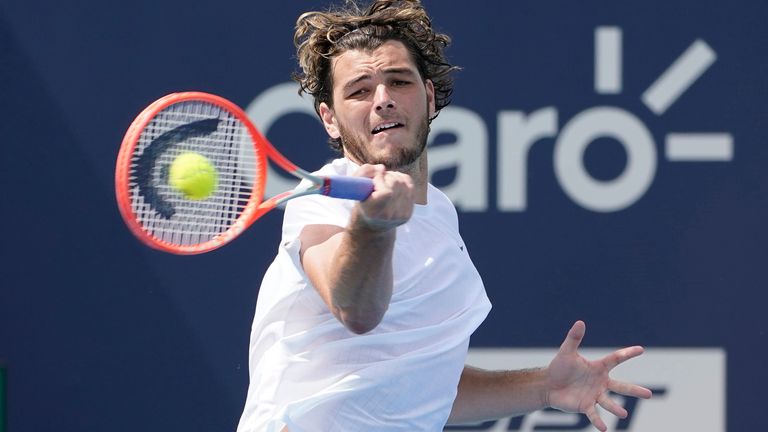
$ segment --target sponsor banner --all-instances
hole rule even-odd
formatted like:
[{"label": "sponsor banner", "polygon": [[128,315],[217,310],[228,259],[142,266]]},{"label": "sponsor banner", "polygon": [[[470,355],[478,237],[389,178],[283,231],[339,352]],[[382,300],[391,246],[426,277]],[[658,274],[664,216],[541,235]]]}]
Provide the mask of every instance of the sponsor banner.
[{"label": "sponsor banner", "polygon": [[[600,407],[600,413],[611,431],[655,432],[670,431],[724,432],[726,416],[725,392],[726,388],[726,352],[719,348],[658,348],[647,349],[644,355],[618,366],[611,375],[615,379],[636,383],[651,389],[655,395],[649,401],[612,394],[612,398],[627,409],[629,416],[620,420]],[[484,422],[478,424],[446,427],[445,431],[590,431],[594,430],[585,416],[548,409],[518,417]],[[494,348],[470,349],[466,364],[489,369],[522,369],[547,365],[556,353],[554,349]],[[610,353],[613,349],[581,349],[582,355],[589,359],[597,359]]]},{"label": "sponsor banner", "polygon": [[[674,163],[728,163],[733,161],[735,144],[733,136],[728,130],[706,130],[687,131],[659,129],[645,119],[648,111],[659,117],[687,94],[716,64],[717,52],[703,39],[694,39],[659,76],[649,77],[654,82],[640,95],[624,96],[624,104],[638,96],[643,102],[642,112],[634,112],[626,107],[611,105],[624,90],[624,30],[619,26],[597,26],[592,41],[594,91],[605,104],[586,106],[573,116],[564,116],[559,105],[544,106],[529,112],[505,108],[490,118],[476,110],[480,107],[463,107],[457,104],[446,107],[431,125],[429,160],[430,181],[435,172],[456,168],[456,174],[450,183],[438,185],[462,212],[484,213],[493,210],[507,213],[528,211],[528,162],[532,148],[542,141],[553,141],[552,166],[558,184],[574,203],[589,211],[607,213],[626,210],[646,195],[660,169],[671,169]],[[255,98],[247,108],[248,115],[266,133],[277,120],[290,114],[303,114],[316,118],[311,98],[298,96],[298,86],[292,82],[273,85]],[[609,178],[594,175],[595,167],[585,156],[590,146],[606,139],[621,146],[623,156],[601,160],[601,169],[618,170]],[[270,167],[267,197],[293,187],[297,179]],[[449,145],[433,146],[435,139],[441,136],[454,137]],[[494,126],[498,130],[495,140],[490,133]],[[497,164],[496,176],[491,175],[491,166]],[[495,183],[496,194],[492,196],[489,186]],[[322,129],[318,124],[319,137]]]}]

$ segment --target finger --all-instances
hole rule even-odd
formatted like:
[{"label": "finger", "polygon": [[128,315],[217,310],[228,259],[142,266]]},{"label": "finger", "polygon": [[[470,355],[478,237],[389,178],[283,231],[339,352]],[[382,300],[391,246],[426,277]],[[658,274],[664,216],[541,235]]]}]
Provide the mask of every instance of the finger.
[{"label": "finger", "polygon": [[614,392],[622,395],[646,399],[652,398],[652,391],[644,387],[637,385],[620,381],[611,380],[608,385],[608,389]]},{"label": "finger", "polygon": [[567,354],[576,352],[584,336],[585,332],[585,325],[583,321],[577,321],[571,328],[568,333],[565,339],[560,348],[560,351]]},{"label": "finger", "polygon": [[386,170],[384,165],[380,164],[373,165],[371,164],[363,164],[355,171],[354,175],[357,176],[372,178],[379,174],[383,174]]},{"label": "finger", "polygon": [[644,350],[641,346],[634,346],[633,347],[629,347],[618,350],[607,356],[603,360],[604,365],[610,370],[622,363],[643,354]]},{"label": "finger", "polygon": [[376,196],[386,197],[387,201],[387,207],[391,207],[393,211],[397,209],[405,209],[409,212],[411,211],[414,198],[414,190],[412,178],[405,174],[393,172],[387,172],[384,176],[374,178],[374,183],[380,193]]},{"label": "finger", "polygon": [[602,432],[604,432],[607,430],[607,426],[599,415],[595,406],[591,406],[584,412],[587,417],[593,426]]},{"label": "finger", "polygon": [[[409,175],[397,172],[384,170],[376,173],[373,178],[374,190],[367,200],[358,203],[360,220],[369,228],[379,231],[385,231],[401,225],[409,220],[413,211],[413,182]],[[371,166],[367,169],[375,170],[376,166]]]},{"label": "finger", "polygon": [[618,417],[623,418],[627,417],[628,413],[624,408],[609,397],[606,393],[602,393],[598,399],[598,403],[605,409],[609,412]]},{"label": "finger", "polygon": [[413,183],[412,178],[408,175],[403,173],[397,172],[389,171],[384,174],[384,181],[388,184],[393,186],[396,185],[400,185],[404,186],[408,188],[413,188]]}]

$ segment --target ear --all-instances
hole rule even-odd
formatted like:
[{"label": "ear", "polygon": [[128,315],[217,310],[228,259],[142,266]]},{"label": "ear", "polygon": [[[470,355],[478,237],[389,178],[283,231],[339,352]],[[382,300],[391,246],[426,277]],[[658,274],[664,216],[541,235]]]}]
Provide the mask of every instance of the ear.
[{"label": "ear", "polygon": [[340,137],[340,133],[338,125],[333,110],[324,102],[319,105],[319,113],[324,126],[329,136],[333,139],[337,139]]},{"label": "ear", "polygon": [[427,96],[428,109],[429,117],[430,119],[434,117],[435,113],[435,93],[434,86],[431,80],[427,79],[425,83],[425,87]]}]

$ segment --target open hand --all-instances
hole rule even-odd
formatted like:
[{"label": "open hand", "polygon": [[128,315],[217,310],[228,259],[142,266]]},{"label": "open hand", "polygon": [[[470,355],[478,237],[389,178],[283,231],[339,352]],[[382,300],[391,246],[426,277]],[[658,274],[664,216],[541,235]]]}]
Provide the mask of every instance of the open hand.
[{"label": "open hand", "polygon": [[604,432],[608,428],[596,410],[598,404],[611,413],[621,418],[628,416],[627,410],[608,397],[607,391],[612,391],[619,394],[647,399],[651,397],[651,390],[634,384],[613,380],[609,375],[610,371],[618,365],[643,353],[643,347],[637,346],[620,349],[599,360],[590,361],[579,355],[578,350],[585,333],[585,323],[578,320],[570,330],[555,357],[547,368],[548,384],[549,390],[547,400],[549,406],[563,411],[584,413],[597,429]]}]

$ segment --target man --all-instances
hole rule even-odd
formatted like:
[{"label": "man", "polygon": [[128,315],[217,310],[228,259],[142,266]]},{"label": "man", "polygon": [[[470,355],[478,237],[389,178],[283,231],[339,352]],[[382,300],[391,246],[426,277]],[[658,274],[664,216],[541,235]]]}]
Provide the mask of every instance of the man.
[{"label": "man", "polygon": [[470,336],[491,309],[484,287],[462,244],[454,208],[443,194],[428,183],[426,144],[430,122],[448,102],[452,89],[451,72],[456,69],[442,56],[449,37],[433,32],[430,21],[418,0],[377,0],[365,11],[352,4],[333,12],[310,12],[299,17],[295,40],[303,73],[297,76],[302,89],[315,97],[315,107],[333,144],[344,156],[323,167],[318,173],[366,176],[373,180],[375,191],[363,203],[310,196],[291,201],[286,208],[281,246],[261,285],[254,321],[250,354],[251,384],[238,431],[440,431],[447,422],[463,423],[520,414],[547,407],[585,413],[596,428],[607,430],[596,409],[598,404],[617,416],[627,416],[626,411],[607,396],[607,390],[638,397],[651,397],[648,389],[612,380],[607,374],[614,366],[643,352],[641,347],[624,348],[598,361],[587,361],[576,352],[586,330],[582,322],[575,323],[549,367],[522,371],[485,371],[464,365]]}]

